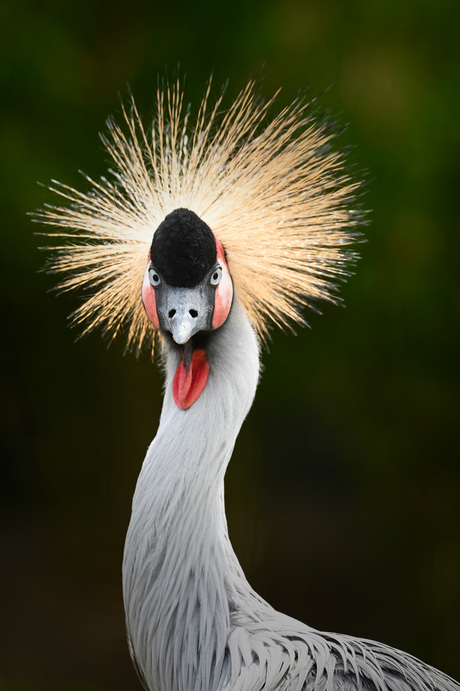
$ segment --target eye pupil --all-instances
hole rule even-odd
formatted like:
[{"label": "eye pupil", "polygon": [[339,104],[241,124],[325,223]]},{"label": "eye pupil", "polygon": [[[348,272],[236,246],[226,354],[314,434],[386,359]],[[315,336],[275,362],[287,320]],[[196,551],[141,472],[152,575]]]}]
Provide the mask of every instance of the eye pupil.
[{"label": "eye pupil", "polygon": [[218,274],[216,271],[213,275],[213,279],[216,280],[218,279]]}]

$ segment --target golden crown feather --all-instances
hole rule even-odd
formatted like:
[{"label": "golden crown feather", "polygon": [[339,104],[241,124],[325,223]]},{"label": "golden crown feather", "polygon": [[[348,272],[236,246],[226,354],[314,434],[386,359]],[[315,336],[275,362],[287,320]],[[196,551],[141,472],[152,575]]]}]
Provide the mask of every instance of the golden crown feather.
[{"label": "golden crown feather", "polygon": [[63,239],[49,262],[49,270],[63,276],[59,289],[90,288],[91,293],[72,316],[75,323],[84,324],[83,334],[99,326],[112,338],[128,325],[127,347],[138,352],[145,346],[154,348],[156,333],[143,308],[140,292],[153,234],[167,214],[180,207],[192,210],[206,222],[224,246],[234,286],[260,337],[265,340],[270,323],[282,326],[303,321],[302,310],[318,298],[335,300],[336,278],[346,275],[355,255],[349,246],[356,241],[358,224],[362,222],[362,212],[353,206],[361,183],[351,179],[343,153],[330,148],[335,133],[324,120],[316,120],[311,114],[311,103],[301,96],[273,117],[268,117],[279,92],[266,102],[261,101],[255,80],[249,82],[226,112],[222,110],[223,89],[214,104],[210,105],[211,80],[207,87],[193,127],[180,80],[157,90],[156,116],[149,132],[144,127],[132,97],[129,111],[123,106],[123,126],[108,120],[108,135],[101,137],[114,165],[110,180],[86,178],[90,190],[84,193],[54,180],[50,189],[66,201],[64,206],[49,206],[37,214],[37,219],[58,229],[49,235]]}]

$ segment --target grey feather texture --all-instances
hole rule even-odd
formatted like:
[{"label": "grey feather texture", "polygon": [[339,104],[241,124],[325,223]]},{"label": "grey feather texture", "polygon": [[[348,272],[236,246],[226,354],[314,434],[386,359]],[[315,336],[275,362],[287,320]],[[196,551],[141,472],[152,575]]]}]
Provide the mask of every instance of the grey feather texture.
[{"label": "grey feather texture", "polygon": [[132,653],[142,680],[150,691],[460,691],[460,685],[440,672],[406,654],[379,643],[331,633],[321,633],[275,610],[254,592],[247,581],[229,541],[224,506],[224,476],[239,430],[253,402],[259,375],[259,344],[249,319],[236,297],[227,322],[210,337],[207,348],[211,371],[203,393],[188,411],[182,411],[174,403],[171,384],[180,358],[176,347],[166,342],[164,352],[166,376],[165,398],[158,432],[147,453],[135,491],[131,520],[126,541],[123,568],[123,585],[128,634]]}]

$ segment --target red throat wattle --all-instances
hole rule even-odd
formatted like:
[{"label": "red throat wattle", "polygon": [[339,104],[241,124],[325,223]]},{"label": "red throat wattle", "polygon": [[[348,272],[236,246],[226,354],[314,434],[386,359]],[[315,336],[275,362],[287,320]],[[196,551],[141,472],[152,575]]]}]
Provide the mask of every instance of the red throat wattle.
[{"label": "red throat wattle", "polygon": [[184,357],[184,353],[182,352],[181,360],[176,370],[173,382],[173,395],[176,405],[182,410],[186,410],[194,404],[205,388],[209,374],[209,364],[205,349],[198,349],[193,351],[192,357],[189,363],[187,364]]}]

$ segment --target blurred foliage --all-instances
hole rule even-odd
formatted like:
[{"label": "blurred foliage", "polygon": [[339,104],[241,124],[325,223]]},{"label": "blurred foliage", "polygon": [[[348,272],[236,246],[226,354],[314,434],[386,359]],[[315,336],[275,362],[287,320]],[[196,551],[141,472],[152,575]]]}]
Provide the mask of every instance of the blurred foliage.
[{"label": "blurred foliage", "polygon": [[242,431],[227,477],[227,501],[231,536],[251,583],[276,606],[316,627],[384,640],[460,677],[458,622],[460,618],[460,473],[458,460],[459,206],[459,2],[402,0],[252,0],[229,0],[98,2],[86,0],[4,0],[0,5],[0,76],[2,91],[2,236],[1,303],[4,327],[0,350],[3,364],[1,477],[2,553],[0,691],[113,691],[139,688],[126,651],[120,581],[120,563],[134,485],[147,445],[154,435],[161,405],[161,375],[146,358],[123,357],[123,344],[106,345],[95,335],[75,343],[76,333],[66,327],[66,316],[78,305],[78,296],[54,297],[53,278],[43,273],[43,240],[25,215],[52,198],[38,183],[54,178],[82,187],[79,167],[92,176],[103,174],[106,162],[97,135],[130,86],[146,119],[151,115],[157,78],[177,69],[186,76],[188,99],[197,104],[212,70],[216,86],[229,79],[228,95],[233,97],[250,76],[262,74],[264,92],[268,97],[282,84],[281,105],[309,86],[324,107],[348,125],[337,145],[352,148],[349,161],[369,179],[363,204],[372,211],[356,274],[342,290],[347,309],[326,306],[299,335],[274,333],[255,405]]}]

